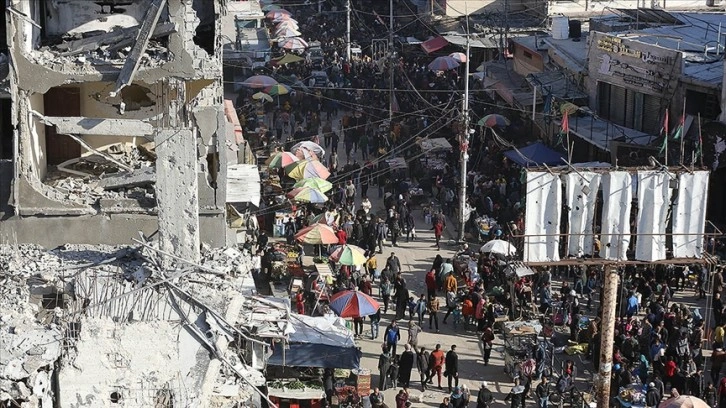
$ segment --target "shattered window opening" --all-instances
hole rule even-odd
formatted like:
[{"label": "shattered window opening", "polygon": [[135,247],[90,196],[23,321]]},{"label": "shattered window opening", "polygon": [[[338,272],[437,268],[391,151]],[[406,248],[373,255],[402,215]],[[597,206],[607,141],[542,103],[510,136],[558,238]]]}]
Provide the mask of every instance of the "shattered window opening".
[{"label": "shattered window opening", "polygon": [[214,55],[216,30],[215,16],[213,12],[210,13],[210,9],[205,1],[206,0],[193,0],[192,7],[197,15],[197,17],[200,21],[195,30],[195,34],[193,38],[194,43],[209,55]]}]

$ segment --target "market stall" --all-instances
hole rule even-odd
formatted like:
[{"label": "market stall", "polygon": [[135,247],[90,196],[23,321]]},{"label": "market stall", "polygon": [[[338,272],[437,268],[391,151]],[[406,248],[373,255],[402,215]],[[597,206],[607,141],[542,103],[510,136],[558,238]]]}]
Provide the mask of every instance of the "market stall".
[{"label": "market stall", "polygon": [[276,347],[268,361],[269,365],[330,368],[345,368],[350,369],[359,368],[361,355],[361,351],[356,347],[353,334],[346,326],[345,322],[342,318],[317,317],[295,314],[291,314],[288,327],[289,337],[289,348]]},{"label": "market stall", "polygon": [[646,399],[647,388],[640,384],[631,384],[627,386],[619,388],[618,396],[615,398],[621,407],[631,408],[646,408]]},{"label": "market stall", "polygon": [[272,257],[273,261],[272,262],[271,279],[274,281],[279,281],[289,277],[295,277],[302,278],[304,273],[302,266],[298,263],[298,253],[293,246],[282,243],[275,243],[273,246]]},{"label": "market stall", "polygon": [[530,320],[528,321],[518,321],[504,322],[504,352],[505,372],[514,379],[521,373],[534,369],[534,364],[533,353],[534,347],[537,343],[537,338],[543,328],[538,320]]},{"label": "market stall", "polygon": [[308,381],[304,382],[296,379],[287,381],[283,380],[277,380],[268,383],[268,396],[272,402],[276,404],[278,408],[318,408],[322,406],[322,401],[325,397],[325,393],[321,383],[313,381]]},{"label": "market stall", "polygon": [[332,405],[346,405],[350,403],[353,405],[367,399],[371,389],[371,372],[367,369],[354,369],[352,370],[336,370],[336,378],[340,378],[335,385],[335,393],[332,401]]}]

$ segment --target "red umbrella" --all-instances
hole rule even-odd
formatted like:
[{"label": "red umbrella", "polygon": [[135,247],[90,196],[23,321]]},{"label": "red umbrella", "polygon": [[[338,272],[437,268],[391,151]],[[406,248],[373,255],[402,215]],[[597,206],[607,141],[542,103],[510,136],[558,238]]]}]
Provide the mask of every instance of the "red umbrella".
[{"label": "red umbrella", "polygon": [[339,316],[344,318],[355,317],[362,317],[371,315],[376,313],[380,306],[377,301],[362,292],[355,290],[346,290],[333,295],[330,299],[330,308]]}]

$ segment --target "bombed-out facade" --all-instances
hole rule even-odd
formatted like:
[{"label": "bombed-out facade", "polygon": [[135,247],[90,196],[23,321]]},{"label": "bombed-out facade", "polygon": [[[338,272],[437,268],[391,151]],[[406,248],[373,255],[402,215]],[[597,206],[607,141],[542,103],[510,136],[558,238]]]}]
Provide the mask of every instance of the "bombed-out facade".
[{"label": "bombed-out facade", "polygon": [[225,245],[225,179],[229,136],[234,142],[234,130],[224,115],[220,32],[222,0],[68,0],[64,1],[10,0],[4,8],[9,68],[6,97],[0,104],[2,116],[2,172],[0,210],[5,214],[0,226],[0,239],[53,246],[63,243],[127,243],[141,231],[150,237],[158,230],[162,248],[186,258],[195,258],[201,241],[214,246]]}]

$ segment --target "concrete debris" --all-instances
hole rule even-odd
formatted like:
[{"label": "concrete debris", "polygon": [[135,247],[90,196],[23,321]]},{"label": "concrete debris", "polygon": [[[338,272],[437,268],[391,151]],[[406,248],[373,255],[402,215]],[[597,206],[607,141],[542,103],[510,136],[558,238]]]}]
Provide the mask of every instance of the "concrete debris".
[{"label": "concrete debris", "polygon": [[153,143],[146,143],[143,149],[129,143],[117,143],[98,149],[108,156],[130,168],[135,169],[132,173],[119,173],[119,166],[103,156],[96,154],[89,154],[79,158],[70,160],[58,165],[56,170],[49,169],[45,183],[61,192],[66,194],[66,199],[88,205],[96,205],[101,199],[118,200],[135,200],[138,206],[144,208],[152,208],[156,206],[156,194],[153,186],[155,178]]},{"label": "concrete debris", "polygon": [[[201,269],[217,270],[219,274],[204,273],[188,264],[176,264],[168,271],[159,270],[158,252],[147,247],[129,247],[66,245],[50,250],[30,245],[0,246],[0,377],[0,407],[10,401],[30,407],[111,407],[122,402],[134,406],[189,406],[232,407],[237,402],[254,400],[255,392],[239,375],[243,372],[247,380],[264,384],[264,375],[248,366],[238,347],[226,349],[222,357],[227,363],[218,370],[208,368],[214,359],[206,342],[191,332],[214,333],[215,338],[233,342],[234,336],[222,336],[224,330],[215,316],[226,316],[239,295],[250,298],[255,290],[249,273],[250,256],[236,248],[202,249]],[[187,321],[195,330],[189,330],[178,321]],[[159,246],[155,241],[146,246]]]},{"label": "concrete debris", "polygon": [[154,167],[147,167],[145,168],[138,169],[130,173],[125,173],[106,176],[101,178],[97,185],[105,190],[113,190],[122,188],[126,188],[143,186],[147,186],[155,183],[156,177],[156,172]]}]

